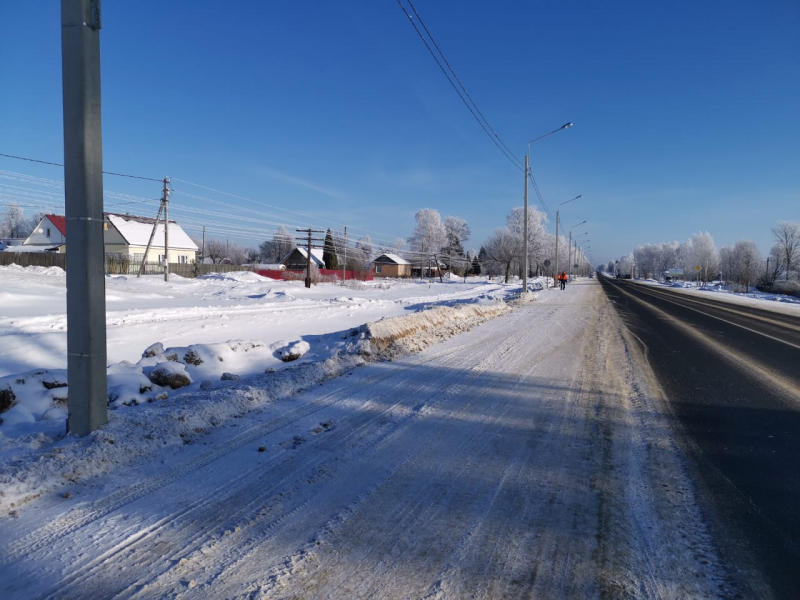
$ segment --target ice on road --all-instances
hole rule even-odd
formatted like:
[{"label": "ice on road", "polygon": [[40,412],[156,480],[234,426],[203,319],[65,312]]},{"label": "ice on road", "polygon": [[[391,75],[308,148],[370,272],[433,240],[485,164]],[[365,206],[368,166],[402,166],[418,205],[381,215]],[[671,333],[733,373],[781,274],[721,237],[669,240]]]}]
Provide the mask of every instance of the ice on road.
[{"label": "ice on road", "polygon": [[38,500],[35,519],[0,522],[0,576],[7,598],[458,598],[715,597],[732,592],[703,521],[694,490],[637,341],[628,335],[595,281],[540,293],[540,299],[416,355],[363,367],[285,402],[284,412],[256,412],[227,423],[193,443],[97,481],[76,486],[69,498],[56,495]]}]

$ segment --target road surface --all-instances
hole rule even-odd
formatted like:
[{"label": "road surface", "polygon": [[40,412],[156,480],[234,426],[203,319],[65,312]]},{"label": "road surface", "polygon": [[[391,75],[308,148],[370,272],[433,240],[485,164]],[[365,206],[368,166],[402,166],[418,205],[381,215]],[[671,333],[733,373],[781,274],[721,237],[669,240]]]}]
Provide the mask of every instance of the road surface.
[{"label": "road surface", "polygon": [[18,519],[0,520],[0,579],[3,599],[51,597],[68,598],[630,598],[763,597],[768,593],[757,576],[743,581],[736,568],[721,559],[705,514],[706,509],[671,429],[671,419],[637,341],[629,335],[598,282],[589,281],[542,293],[539,300],[411,357],[365,367],[281,403],[282,412],[254,412],[124,470],[39,499],[25,507]]},{"label": "road surface", "polygon": [[627,325],[646,347],[649,361],[685,435],[684,451],[691,459],[693,469],[716,513],[715,532],[725,558],[751,574],[765,576],[777,598],[796,598],[800,587],[800,412],[800,312],[725,303],[709,293],[708,297],[624,280],[601,279],[606,292]]}]

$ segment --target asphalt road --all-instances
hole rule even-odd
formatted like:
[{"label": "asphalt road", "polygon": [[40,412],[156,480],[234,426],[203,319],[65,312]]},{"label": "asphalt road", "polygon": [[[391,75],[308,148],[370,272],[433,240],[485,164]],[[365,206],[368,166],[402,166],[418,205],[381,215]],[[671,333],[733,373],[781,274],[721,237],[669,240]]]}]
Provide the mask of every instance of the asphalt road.
[{"label": "asphalt road", "polygon": [[681,439],[702,495],[708,502],[708,517],[725,560],[745,578],[763,578],[777,598],[797,598],[800,587],[800,317],[743,306],[629,281],[601,278],[603,289],[629,327],[645,347],[648,359],[678,422]]}]

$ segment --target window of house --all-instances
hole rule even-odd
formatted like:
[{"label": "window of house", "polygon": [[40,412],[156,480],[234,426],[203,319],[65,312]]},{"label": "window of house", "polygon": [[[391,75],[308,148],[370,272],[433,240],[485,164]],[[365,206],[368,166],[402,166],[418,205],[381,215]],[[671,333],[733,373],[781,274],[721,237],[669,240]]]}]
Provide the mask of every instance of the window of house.
[{"label": "window of house", "polygon": [[381,273],[382,271],[382,266],[380,265],[376,265],[376,273]]},{"label": "window of house", "polygon": [[179,255],[178,259],[179,264],[186,264],[187,262],[187,256],[185,255]]},{"label": "window of house", "polygon": [[51,233],[51,229],[48,227],[46,230],[46,236],[49,237],[50,237]]}]

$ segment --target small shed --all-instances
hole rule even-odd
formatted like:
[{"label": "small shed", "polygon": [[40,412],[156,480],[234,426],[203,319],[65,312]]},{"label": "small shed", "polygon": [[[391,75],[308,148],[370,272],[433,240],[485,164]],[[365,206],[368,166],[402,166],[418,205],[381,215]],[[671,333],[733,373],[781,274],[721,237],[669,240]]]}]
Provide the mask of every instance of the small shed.
[{"label": "small shed", "polygon": [[411,277],[412,273],[412,266],[410,262],[395,254],[387,253],[383,253],[372,261],[373,265],[373,271],[376,276],[398,278],[407,277]]}]

